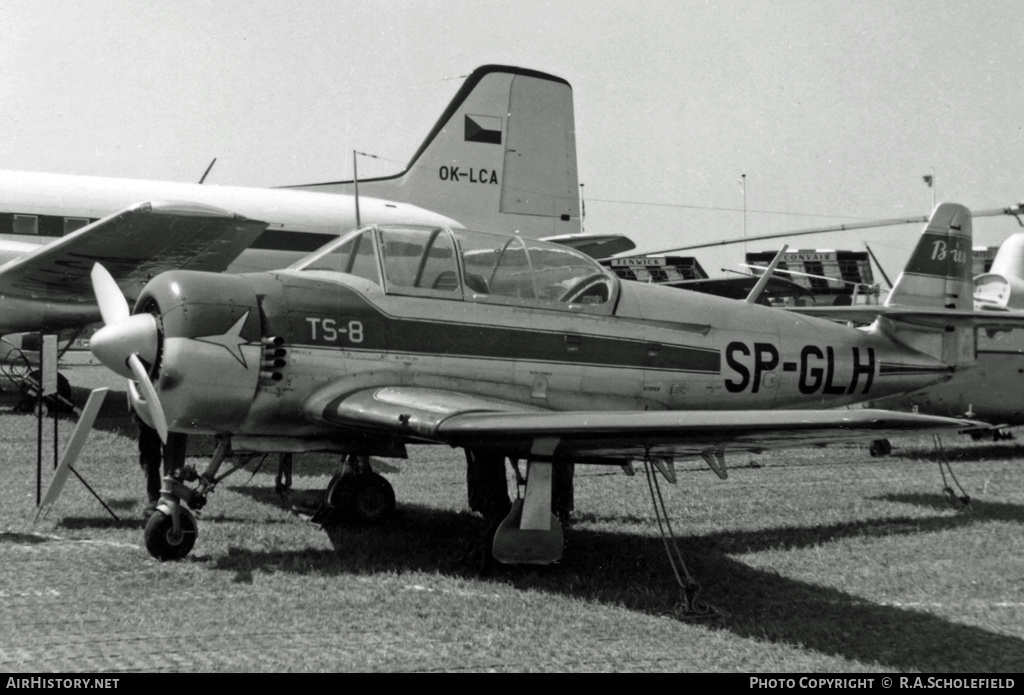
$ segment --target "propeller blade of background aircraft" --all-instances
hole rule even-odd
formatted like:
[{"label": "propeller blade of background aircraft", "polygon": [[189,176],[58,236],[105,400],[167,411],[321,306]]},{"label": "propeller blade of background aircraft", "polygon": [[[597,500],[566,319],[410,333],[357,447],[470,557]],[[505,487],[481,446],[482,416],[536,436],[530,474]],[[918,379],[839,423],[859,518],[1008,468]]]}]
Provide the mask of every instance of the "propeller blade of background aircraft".
[{"label": "propeller blade of background aircraft", "polygon": [[128,363],[142,391],[142,397],[138,404],[147,411],[150,423],[159,435],[162,442],[167,443],[168,429],[165,416],[158,399],[157,394],[145,367],[137,354],[132,354],[128,359]]},{"label": "propeller blade of background aircraft", "polygon": [[112,325],[125,320],[130,316],[130,310],[127,301],[116,282],[106,268],[97,262],[93,267],[90,276],[97,301],[105,325]]}]

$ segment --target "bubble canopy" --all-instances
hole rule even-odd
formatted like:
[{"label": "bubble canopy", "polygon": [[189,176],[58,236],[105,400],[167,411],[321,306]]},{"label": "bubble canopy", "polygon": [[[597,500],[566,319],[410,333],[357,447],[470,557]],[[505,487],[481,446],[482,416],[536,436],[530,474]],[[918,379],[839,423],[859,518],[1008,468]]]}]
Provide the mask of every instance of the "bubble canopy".
[{"label": "bubble canopy", "polygon": [[291,266],[294,271],[341,273],[357,276],[375,283],[388,295],[428,296],[458,300],[544,306],[555,308],[610,313],[617,297],[619,280],[592,258],[566,246],[520,236],[427,226],[371,226],[348,233]]}]

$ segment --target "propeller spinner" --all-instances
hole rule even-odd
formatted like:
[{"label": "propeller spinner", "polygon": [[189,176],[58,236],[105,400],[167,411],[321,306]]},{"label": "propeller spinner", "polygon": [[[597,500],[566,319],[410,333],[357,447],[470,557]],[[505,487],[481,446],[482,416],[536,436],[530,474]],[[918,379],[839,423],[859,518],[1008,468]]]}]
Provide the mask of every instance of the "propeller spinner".
[{"label": "propeller spinner", "polygon": [[[92,268],[91,277],[93,288],[105,326],[94,334],[90,342],[90,348],[93,355],[108,368],[129,379],[128,387],[132,403],[143,419],[157,431],[162,441],[166,443],[168,432],[166,419],[154,386],[149,376],[147,365],[155,364],[158,350],[159,330],[156,318],[150,313],[132,315],[127,302],[110,273],[98,263]],[[137,389],[132,379],[139,383]]]}]

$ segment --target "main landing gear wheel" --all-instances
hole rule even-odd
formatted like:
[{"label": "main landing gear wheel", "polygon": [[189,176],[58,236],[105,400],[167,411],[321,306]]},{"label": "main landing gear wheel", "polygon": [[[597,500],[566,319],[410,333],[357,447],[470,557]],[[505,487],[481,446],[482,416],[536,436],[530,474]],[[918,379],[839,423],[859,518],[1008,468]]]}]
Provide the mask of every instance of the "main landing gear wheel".
[{"label": "main landing gear wheel", "polygon": [[872,457],[884,457],[890,455],[892,450],[891,443],[886,439],[882,439],[878,440],[873,440],[869,448],[869,452]]},{"label": "main landing gear wheel", "polygon": [[144,532],[144,537],[146,548],[152,556],[162,561],[183,559],[190,551],[194,545],[198,533],[196,520],[188,510],[181,509],[179,513],[180,530],[175,532],[172,518],[168,515],[161,511],[157,511],[148,519]]},{"label": "main landing gear wheel", "polygon": [[340,474],[334,477],[328,487],[327,494],[327,502],[333,509],[332,518],[337,519],[345,519],[367,524],[376,524],[388,519],[394,514],[396,502],[393,488],[384,477],[374,472]]}]

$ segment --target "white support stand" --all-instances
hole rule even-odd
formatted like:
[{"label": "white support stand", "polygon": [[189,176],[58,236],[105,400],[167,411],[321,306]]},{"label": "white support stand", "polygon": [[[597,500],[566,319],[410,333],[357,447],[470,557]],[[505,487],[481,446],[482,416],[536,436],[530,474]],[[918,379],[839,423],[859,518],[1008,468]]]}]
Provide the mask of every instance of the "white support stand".
[{"label": "white support stand", "polygon": [[74,473],[117,521],[118,518],[74,470],[72,466],[81,452],[98,415],[108,389],[103,387],[92,391],[77,423],[74,431],[45,494],[40,503],[33,523],[37,522],[42,511],[57,500],[67,479],[69,473]]}]

